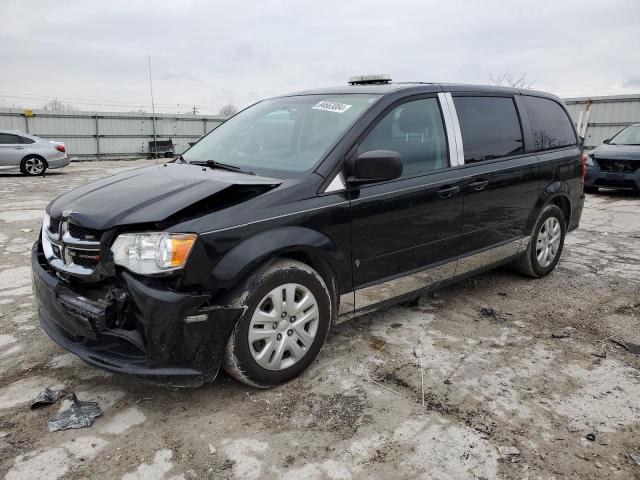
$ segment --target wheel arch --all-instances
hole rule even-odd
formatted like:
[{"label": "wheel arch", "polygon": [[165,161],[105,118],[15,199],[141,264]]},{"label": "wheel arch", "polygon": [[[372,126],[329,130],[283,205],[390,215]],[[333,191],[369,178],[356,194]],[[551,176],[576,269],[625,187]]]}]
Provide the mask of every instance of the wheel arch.
[{"label": "wheel arch", "polygon": [[340,290],[349,288],[345,284],[350,278],[350,261],[347,255],[337,247],[337,245],[321,232],[305,227],[294,226],[271,229],[257,234],[241,242],[224,255],[216,264],[212,273],[212,282],[220,287],[234,290],[251,288],[251,283],[274,261],[279,258],[288,258],[299,261],[308,265],[319,273],[330,290],[334,316],[337,311]]},{"label": "wheel arch", "polygon": [[566,182],[558,181],[550,184],[541,192],[532,211],[529,215],[525,229],[525,236],[531,233],[538,217],[543,208],[549,204],[554,204],[560,208],[564,215],[565,224],[568,226],[570,224],[572,208],[571,203],[571,191],[569,186]]}]

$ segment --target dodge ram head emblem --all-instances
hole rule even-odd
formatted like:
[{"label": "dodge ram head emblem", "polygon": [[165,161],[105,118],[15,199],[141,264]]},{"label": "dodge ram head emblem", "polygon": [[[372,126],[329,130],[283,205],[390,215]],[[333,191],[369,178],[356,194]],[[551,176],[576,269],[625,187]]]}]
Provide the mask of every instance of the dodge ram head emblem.
[{"label": "dodge ram head emblem", "polygon": [[73,213],[77,213],[72,210],[68,209],[64,209],[66,210],[63,210],[61,215],[63,218],[67,218],[71,216]]}]

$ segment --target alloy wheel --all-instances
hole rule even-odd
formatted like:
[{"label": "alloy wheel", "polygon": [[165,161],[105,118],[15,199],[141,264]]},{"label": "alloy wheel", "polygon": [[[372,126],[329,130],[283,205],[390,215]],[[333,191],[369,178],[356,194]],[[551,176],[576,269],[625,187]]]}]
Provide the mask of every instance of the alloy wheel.
[{"label": "alloy wheel", "polygon": [[38,175],[42,173],[44,169],[44,164],[42,160],[34,157],[35,158],[30,158],[25,161],[25,170],[31,175]]}]

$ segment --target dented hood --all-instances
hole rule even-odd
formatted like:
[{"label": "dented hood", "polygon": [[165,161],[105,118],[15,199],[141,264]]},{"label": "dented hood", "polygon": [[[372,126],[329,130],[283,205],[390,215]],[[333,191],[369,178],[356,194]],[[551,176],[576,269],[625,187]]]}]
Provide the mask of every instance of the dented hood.
[{"label": "dented hood", "polygon": [[193,165],[169,163],[131,170],[83,186],[58,197],[48,206],[48,212],[52,217],[57,218],[63,215],[88,228],[103,230],[119,225],[160,222],[185,209],[193,204],[232,187],[240,185],[255,186],[279,185],[282,180]]}]

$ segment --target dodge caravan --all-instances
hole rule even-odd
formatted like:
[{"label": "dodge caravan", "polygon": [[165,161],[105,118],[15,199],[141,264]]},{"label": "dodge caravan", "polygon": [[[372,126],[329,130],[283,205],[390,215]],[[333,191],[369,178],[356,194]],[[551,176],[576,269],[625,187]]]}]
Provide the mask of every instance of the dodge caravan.
[{"label": "dodge caravan", "polygon": [[33,283],[42,327],[55,342],[94,366],[178,386],[196,386],[216,378],[220,368],[250,386],[271,387],[296,377],[316,358],[333,324],[402,301],[507,263],[531,278],[549,275],[560,258],[566,233],[578,227],[584,201],[583,184],[587,161],[565,106],[555,95],[501,87],[419,83],[397,84],[385,79],[359,78],[342,87],[319,89],[267,99],[243,110],[204,137],[175,161],[120,173],[61,195],[47,207],[40,238],[32,250]]}]

